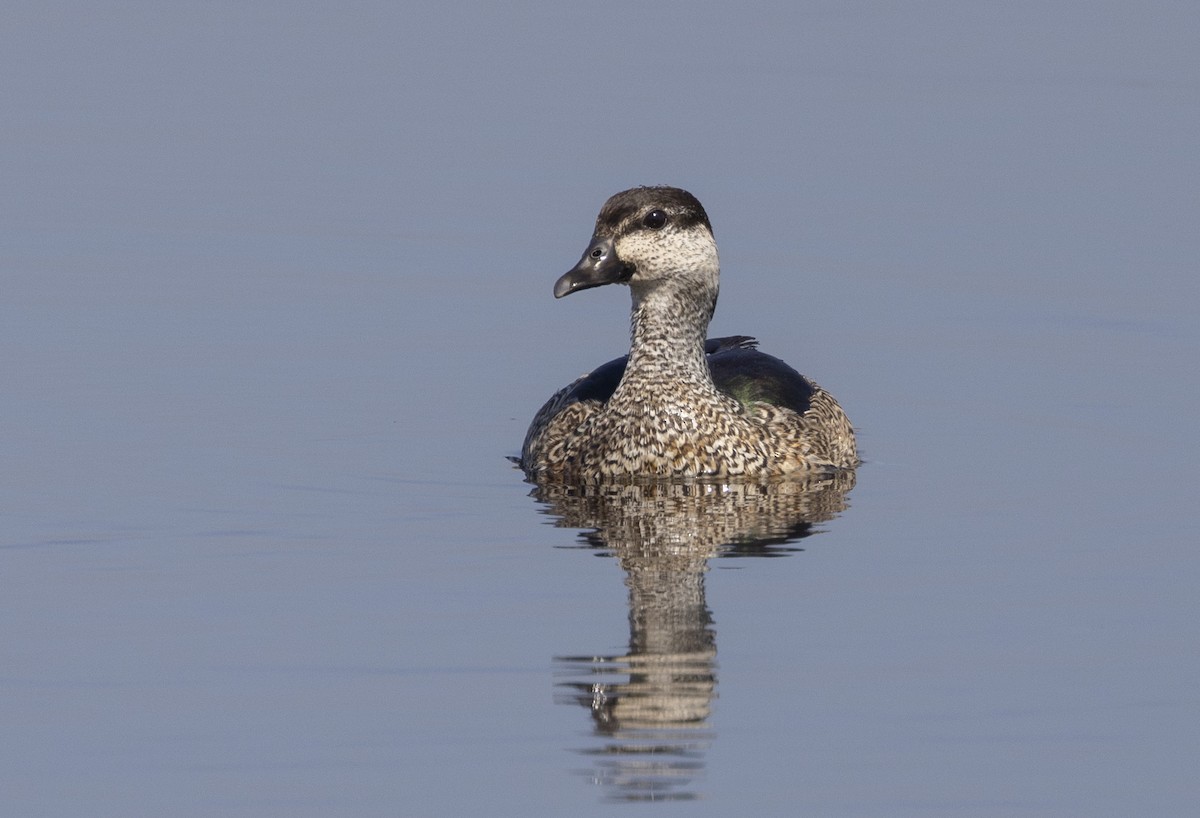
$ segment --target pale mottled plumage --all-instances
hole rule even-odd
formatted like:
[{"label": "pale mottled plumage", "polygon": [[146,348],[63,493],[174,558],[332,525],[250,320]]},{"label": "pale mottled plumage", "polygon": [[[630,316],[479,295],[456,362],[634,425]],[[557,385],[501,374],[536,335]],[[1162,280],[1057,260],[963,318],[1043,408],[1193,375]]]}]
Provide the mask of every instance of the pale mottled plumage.
[{"label": "pale mottled plumage", "polygon": [[858,463],[853,430],[843,410],[830,395],[779,360],[757,351],[752,338],[705,339],[718,294],[719,262],[710,224],[702,205],[688,192],[670,187],[642,187],[615,194],[600,210],[591,244],[578,265],[556,282],[555,297],[607,283],[628,283],[633,296],[630,356],[604,365],[556,393],[535,416],[524,442],[520,464],[529,475],[590,481],[631,476],[769,476],[853,467]]}]

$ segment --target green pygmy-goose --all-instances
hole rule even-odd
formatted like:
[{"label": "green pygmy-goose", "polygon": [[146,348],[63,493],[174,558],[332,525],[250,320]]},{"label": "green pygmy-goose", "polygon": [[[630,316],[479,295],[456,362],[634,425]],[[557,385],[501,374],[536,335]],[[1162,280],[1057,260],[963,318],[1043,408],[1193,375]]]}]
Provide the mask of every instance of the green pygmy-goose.
[{"label": "green pygmy-goose", "polygon": [[645,476],[668,477],[767,477],[854,468],[858,463],[854,432],[846,414],[831,395],[783,362],[757,350],[754,339],[743,336],[705,340],[718,295],[719,261],[710,222],[700,202],[687,191],[670,187],[639,187],[613,195],[600,210],[592,240],[578,264],[554,283],[555,297],[611,283],[626,283],[632,291],[631,348],[628,356],[607,363],[560,390],[538,411],[525,438],[520,463],[530,478],[590,481]]}]

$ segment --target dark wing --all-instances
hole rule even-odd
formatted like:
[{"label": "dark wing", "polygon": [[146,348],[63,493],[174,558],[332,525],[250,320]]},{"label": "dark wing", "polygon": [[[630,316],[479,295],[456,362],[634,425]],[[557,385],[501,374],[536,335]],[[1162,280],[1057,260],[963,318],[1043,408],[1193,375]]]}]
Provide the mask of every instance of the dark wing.
[{"label": "dark wing", "polygon": [[808,411],[815,389],[812,383],[790,366],[779,359],[752,348],[738,347],[711,354],[708,359],[714,382],[718,389],[745,405],[754,402],[762,402],[787,408],[801,415]]},{"label": "dark wing", "polygon": [[756,348],[758,343],[754,337],[737,335],[719,338],[707,339],[705,346],[705,353],[710,356],[719,353],[737,349],[745,349],[752,350]]},{"label": "dark wing", "polygon": [[[800,413],[807,410],[814,390],[810,382],[781,360],[756,350],[757,341],[751,336],[729,336],[707,340],[705,346],[711,373],[718,389],[743,403],[760,401],[786,407]],[[602,364],[574,385],[563,404],[591,400],[606,403],[615,391],[624,373],[628,355]]]},{"label": "dark wing", "polygon": [[592,400],[602,403],[606,403],[615,391],[624,373],[626,367],[628,355],[612,360],[596,368],[576,382],[571,389],[563,404]]}]

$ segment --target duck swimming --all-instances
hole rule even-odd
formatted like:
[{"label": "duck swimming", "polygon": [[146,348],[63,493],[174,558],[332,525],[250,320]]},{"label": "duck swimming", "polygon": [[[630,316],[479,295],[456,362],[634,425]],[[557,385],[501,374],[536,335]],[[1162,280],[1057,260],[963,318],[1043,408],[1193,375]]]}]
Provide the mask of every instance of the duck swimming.
[{"label": "duck swimming", "polygon": [[757,350],[754,338],[742,336],[705,340],[718,295],[719,258],[709,219],[700,202],[688,192],[674,187],[638,187],[613,195],[600,210],[591,242],[578,264],[554,283],[555,298],[610,283],[628,284],[632,293],[630,355],[608,362],[555,393],[535,416],[524,440],[520,464],[530,478],[593,482],[625,477],[770,477],[854,468],[859,463],[853,429],[845,413],[831,395],[780,360]]}]

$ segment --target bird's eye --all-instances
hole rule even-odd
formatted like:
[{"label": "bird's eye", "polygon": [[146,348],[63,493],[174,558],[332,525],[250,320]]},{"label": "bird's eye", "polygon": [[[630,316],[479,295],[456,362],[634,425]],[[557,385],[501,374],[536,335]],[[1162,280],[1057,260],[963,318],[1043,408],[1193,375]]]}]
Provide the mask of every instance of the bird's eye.
[{"label": "bird's eye", "polygon": [[667,214],[661,210],[653,210],[646,215],[643,219],[643,225],[648,228],[657,230],[662,228],[667,224],[668,218]]}]

